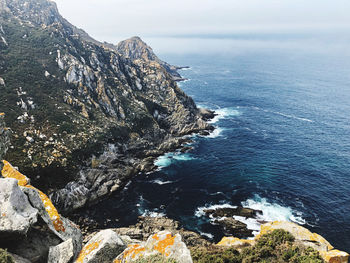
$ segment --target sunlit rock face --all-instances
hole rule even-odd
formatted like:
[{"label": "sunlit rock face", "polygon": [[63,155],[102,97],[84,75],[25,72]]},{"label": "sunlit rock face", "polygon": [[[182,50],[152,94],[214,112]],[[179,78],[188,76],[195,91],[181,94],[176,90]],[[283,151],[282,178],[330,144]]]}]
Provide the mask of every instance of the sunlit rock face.
[{"label": "sunlit rock face", "polygon": [[[173,148],[181,146],[179,137],[195,132],[211,129],[203,120],[194,102],[177,85],[169,65],[157,59],[153,52],[146,56],[139,52],[147,52],[151,49],[138,38],[135,46],[123,45],[117,46],[96,41],[83,31],[72,25],[60,15],[54,2],[46,0],[0,0],[0,112],[5,112],[7,125],[12,129],[12,144],[7,154],[7,160],[14,163],[32,179],[32,183],[45,192],[49,192],[51,198],[59,209],[67,211],[78,208],[120,189],[132,175],[151,167],[144,163],[145,159],[153,157]],[[122,47],[127,47],[127,53],[122,51]],[[167,142],[175,139],[175,144]],[[141,56],[145,59],[133,59]]]}]

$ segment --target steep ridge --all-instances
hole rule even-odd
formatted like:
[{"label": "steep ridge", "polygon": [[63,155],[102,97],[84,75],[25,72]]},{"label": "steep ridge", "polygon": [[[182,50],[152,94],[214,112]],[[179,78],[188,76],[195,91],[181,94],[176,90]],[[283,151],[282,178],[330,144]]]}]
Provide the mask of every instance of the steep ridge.
[{"label": "steep ridge", "polygon": [[123,187],[129,178],[136,173],[152,169],[153,158],[167,151],[180,147],[184,140],[181,136],[192,133],[212,129],[203,119],[193,100],[180,89],[164,65],[158,61],[141,59],[133,60],[117,52],[113,45],[102,44],[75,27],[61,17],[54,2],[46,0],[0,0],[0,111],[6,112],[6,121],[12,132],[12,144],[5,158],[14,163],[32,179],[33,184],[49,193],[56,204],[62,211],[68,211],[88,204]]},{"label": "steep ridge", "polygon": [[186,80],[176,71],[184,67],[173,66],[168,63],[161,60],[156,56],[151,47],[146,44],[142,39],[136,36],[126,40],[122,41],[115,47],[118,52],[128,58],[134,61],[140,59],[146,61],[158,63],[160,65],[172,76],[175,81],[179,81]]}]

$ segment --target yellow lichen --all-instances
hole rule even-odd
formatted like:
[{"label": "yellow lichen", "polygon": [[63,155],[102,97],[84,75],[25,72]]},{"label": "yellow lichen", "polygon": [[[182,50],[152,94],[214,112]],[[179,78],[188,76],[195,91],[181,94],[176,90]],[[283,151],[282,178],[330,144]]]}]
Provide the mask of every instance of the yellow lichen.
[{"label": "yellow lichen", "polygon": [[17,170],[8,162],[4,160],[3,159],[4,168],[3,166],[2,172],[1,172],[3,177],[17,179],[18,183],[18,185],[24,187],[28,188],[33,189],[39,193],[39,196],[42,201],[45,208],[53,224],[56,231],[65,231],[62,220],[61,221],[60,216],[57,210],[52,203],[48,196],[36,188],[28,184],[29,183],[29,179]]},{"label": "yellow lichen", "polygon": [[165,238],[163,240],[159,240],[159,239],[158,235],[155,235],[152,237],[158,241],[154,247],[155,251],[156,250],[167,257],[169,256],[169,253],[165,251],[168,247],[174,245],[175,240],[175,236],[170,235],[172,234],[167,234]]},{"label": "yellow lichen", "polygon": [[10,163],[4,160],[3,159],[3,163],[4,165],[2,171],[2,176],[6,178],[13,178],[18,180],[18,185],[21,186],[26,186],[29,182],[28,178],[15,169]]},{"label": "yellow lichen", "polygon": [[[127,249],[123,252],[122,257],[122,259],[125,259],[130,258],[135,259],[136,256],[143,252],[145,252],[145,247],[138,245],[140,244],[135,244],[133,245],[129,245]],[[116,259],[115,262],[121,262],[121,260],[120,259]]]},{"label": "yellow lichen", "polygon": [[93,242],[90,244],[86,244],[88,245],[84,246],[79,255],[76,261],[76,263],[83,263],[84,259],[92,252],[98,248],[101,242],[102,241],[97,241],[99,242]]}]

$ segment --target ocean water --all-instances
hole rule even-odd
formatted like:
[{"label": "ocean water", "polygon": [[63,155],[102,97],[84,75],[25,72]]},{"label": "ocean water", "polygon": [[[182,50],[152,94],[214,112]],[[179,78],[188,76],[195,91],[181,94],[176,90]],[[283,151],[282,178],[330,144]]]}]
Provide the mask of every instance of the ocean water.
[{"label": "ocean water", "polygon": [[[204,38],[171,40],[173,50],[177,40],[181,48],[190,43],[188,51],[172,52],[165,48],[157,47],[157,39],[149,39],[150,44],[161,51],[161,58],[172,64],[192,67],[180,73],[190,80],[180,83],[181,88],[195,100],[198,105],[215,110],[218,115],[211,122],[217,129],[208,137],[194,136],[193,150],[185,154],[169,153],[157,159],[158,171],[150,174],[141,174],[131,181],[123,192],[103,202],[90,211],[90,216],[101,222],[111,219],[107,226],[120,226],[135,223],[138,215],[165,216],[179,220],[186,228],[197,231],[216,242],[222,237],[218,229],[203,213],[205,207],[235,206],[241,205],[264,211],[259,220],[289,220],[300,224],[322,235],[337,248],[350,252],[350,51],[343,42],[339,44],[333,38],[330,42],[314,39],[295,38],[249,40],[236,37],[221,40]],[[259,221],[239,218],[246,222],[251,229],[258,231]]]}]

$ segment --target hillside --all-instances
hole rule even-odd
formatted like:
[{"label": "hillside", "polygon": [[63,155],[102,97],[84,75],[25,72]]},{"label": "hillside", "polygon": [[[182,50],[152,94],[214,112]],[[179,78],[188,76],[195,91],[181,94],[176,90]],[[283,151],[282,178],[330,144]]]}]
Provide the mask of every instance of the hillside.
[{"label": "hillside", "polygon": [[46,0],[0,0],[0,112],[6,113],[6,122],[12,131],[11,140],[12,144],[7,154],[6,158],[22,169],[31,179],[33,183],[48,192],[60,209],[69,210],[83,206],[121,188],[129,177],[143,170],[152,169],[152,158],[167,151],[180,147],[183,142],[181,136],[195,132],[211,129],[202,119],[194,102],[178,86],[162,63],[141,59],[133,60],[118,52],[114,45],[102,44],[88,36],[85,32],[73,26],[60,15],[54,2]]}]

